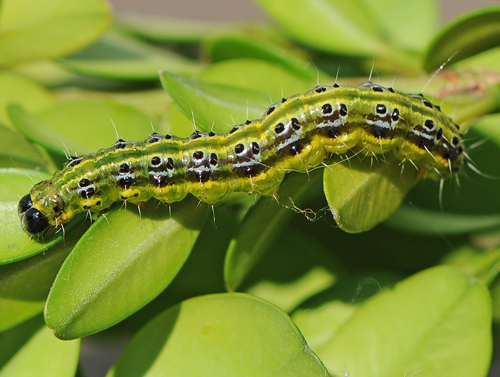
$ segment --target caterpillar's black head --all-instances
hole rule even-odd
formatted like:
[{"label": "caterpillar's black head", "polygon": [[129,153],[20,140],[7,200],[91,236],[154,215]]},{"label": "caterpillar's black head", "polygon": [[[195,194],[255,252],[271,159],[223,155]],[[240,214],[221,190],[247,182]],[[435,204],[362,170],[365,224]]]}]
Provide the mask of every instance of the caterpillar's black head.
[{"label": "caterpillar's black head", "polygon": [[21,219],[22,228],[31,235],[37,237],[42,235],[52,228],[47,217],[40,211],[33,206],[32,200],[30,194],[26,194],[20,201],[18,207],[18,213]]}]

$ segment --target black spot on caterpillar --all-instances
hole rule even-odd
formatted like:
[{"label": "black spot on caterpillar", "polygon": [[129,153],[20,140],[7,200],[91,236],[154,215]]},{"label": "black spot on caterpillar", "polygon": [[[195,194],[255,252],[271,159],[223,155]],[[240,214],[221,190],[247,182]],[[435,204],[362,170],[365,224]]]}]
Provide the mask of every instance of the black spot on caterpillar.
[{"label": "black spot on caterpillar", "polygon": [[86,156],[72,158],[53,178],[36,184],[29,193],[21,199],[18,209],[23,229],[32,235],[39,236],[52,231],[68,222],[77,214],[85,211],[102,212],[118,200],[141,203],[153,197],[167,203],[180,201],[189,193],[208,203],[217,203],[231,193],[238,191],[270,196],[276,192],[286,173],[290,171],[305,171],[320,164],[330,153],[343,154],[351,150],[367,156],[391,153],[403,162],[408,161],[431,176],[445,177],[456,173],[464,163],[463,138],[455,124],[444,113],[421,95],[406,94],[368,82],[358,86],[344,85],[320,86],[272,105],[265,112],[261,119],[238,125],[225,134],[196,132],[187,138],[156,134],[139,143],[119,140],[111,147]]}]

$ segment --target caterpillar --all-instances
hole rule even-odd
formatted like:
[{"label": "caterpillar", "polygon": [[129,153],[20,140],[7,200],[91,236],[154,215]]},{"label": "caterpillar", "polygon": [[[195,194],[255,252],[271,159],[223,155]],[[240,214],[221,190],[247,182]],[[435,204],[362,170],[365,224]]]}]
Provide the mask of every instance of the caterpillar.
[{"label": "caterpillar", "polygon": [[458,126],[437,107],[421,95],[408,94],[368,82],[359,86],[347,85],[318,86],[302,94],[292,96],[270,106],[260,119],[237,125],[226,134],[196,131],[186,138],[154,133],[143,141],[132,142],[119,139],[112,147],[81,157],[72,157],[52,179],[39,182],[19,202],[18,211],[23,229],[35,238],[54,231],[68,222],[77,214],[85,211],[102,212],[119,200],[141,204],[152,197],[167,203],[181,201],[189,192],[202,201],[212,204],[220,201],[233,192],[239,191],[268,196],[275,194],[286,173],[290,171],[306,171],[321,164],[329,154],[344,154],[351,150],[368,156],[392,153],[402,162],[408,161],[428,176],[446,177],[458,172],[464,162],[463,139]]}]

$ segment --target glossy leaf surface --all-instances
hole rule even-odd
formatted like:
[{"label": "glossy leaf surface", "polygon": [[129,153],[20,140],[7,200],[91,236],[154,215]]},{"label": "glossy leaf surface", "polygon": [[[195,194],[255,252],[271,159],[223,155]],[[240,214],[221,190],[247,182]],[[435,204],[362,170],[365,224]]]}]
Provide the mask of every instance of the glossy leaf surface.
[{"label": "glossy leaf surface", "polygon": [[141,216],[136,208],[125,210],[116,210],[98,219],[94,225],[80,240],[66,260],[57,277],[51,290],[45,310],[45,318],[49,327],[53,329],[57,337],[64,339],[72,339],[88,335],[105,329],[124,319],[145,305],[154,298],[170,283],[184,263],[189,254],[207,214],[204,208],[196,209],[196,199],[186,200],[172,207],[172,217],[166,207],[156,209],[152,200],[141,211]]},{"label": "glossy leaf surface", "polygon": [[163,376],[167,369],[170,376],[254,376],[258,377],[277,376],[326,376],[326,371],[314,353],[310,350],[297,328],[286,314],[268,302],[243,294],[222,294],[203,296],[186,301],[166,311],[155,318],[136,335],[107,377],[148,376]]},{"label": "glossy leaf surface", "polygon": [[53,0],[49,2],[41,0],[2,0],[2,11],[0,15],[0,67],[37,59],[57,57],[76,51],[99,37],[109,26],[111,19],[110,8],[104,0],[75,0],[70,2],[63,0]]}]

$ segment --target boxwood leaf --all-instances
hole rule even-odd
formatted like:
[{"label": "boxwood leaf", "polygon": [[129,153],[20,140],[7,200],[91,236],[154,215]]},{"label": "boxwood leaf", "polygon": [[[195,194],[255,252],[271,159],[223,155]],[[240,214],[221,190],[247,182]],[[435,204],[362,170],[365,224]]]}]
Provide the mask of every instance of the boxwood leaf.
[{"label": "boxwood leaf", "polygon": [[0,66],[6,66],[32,60],[62,56],[78,50],[95,40],[108,28],[111,20],[109,5],[104,0],[74,0],[69,2],[64,0],[53,0],[49,2],[41,0],[2,0],[2,10],[0,14]]},{"label": "boxwood leaf", "polygon": [[54,99],[51,93],[35,82],[13,72],[4,71],[0,73],[0,86],[2,89],[0,92],[0,122],[7,125],[10,125],[10,121],[7,112],[7,105],[10,103],[18,103],[23,105],[28,111],[37,111],[54,103]]},{"label": "boxwood leaf", "polygon": [[[441,264],[448,265],[453,265],[460,268],[469,275],[472,276],[488,285],[490,285],[500,272],[498,268],[498,264],[500,261],[500,247],[496,246],[496,247],[485,252],[485,250],[466,244],[449,253],[441,260]],[[499,230],[496,230],[496,234],[500,233]]]},{"label": "boxwood leaf", "polygon": [[423,65],[424,69],[430,72],[436,69],[451,58],[454,63],[481,52],[500,45],[500,6],[492,6],[473,10],[462,15],[456,18],[442,28],[429,45],[423,59]]},{"label": "boxwood leaf", "polygon": [[411,166],[401,169],[394,157],[386,156],[387,161],[378,161],[370,165],[368,160],[361,161],[355,157],[348,161],[338,162],[324,169],[324,191],[331,210],[338,226],[345,231],[353,233],[369,230],[387,218],[398,208],[406,194],[417,182],[419,178],[418,172]]},{"label": "boxwood leaf", "polygon": [[[316,85],[317,81],[317,77],[316,72],[313,79],[309,78],[305,78],[273,62],[246,58],[221,61],[213,64],[198,76],[199,78],[208,81],[219,84],[258,91],[268,94],[268,98],[271,97],[273,101],[279,101],[283,96],[286,97],[307,91]],[[331,79],[322,73],[322,79],[326,81]]]},{"label": "boxwood leaf", "polygon": [[62,339],[72,339],[85,336],[105,329],[124,319],[151,301],[170,283],[184,263],[194,244],[208,212],[207,208],[196,208],[197,201],[191,197],[171,207],[171,214],[167,207],[156,208],[152,200],[145,205],[140,214],[137,208],[125,210],[115,210],[98,219],[94,225],[79,241],[62,267],[51,289],[45,310],[45,319],[49,327],[53,329],[56,336]]},{"label": "boxwood leaf", "polygon": [[487,231],[496,228],[500,228],[500,215],[473,215],[454,213],[445,213],[426,209],[407,206],[402,206],[387,220],[387,224],[393,228],[417,234],[446,235],[469,233],[483,231]]},{"label": "boxwood leaf", "polygon": [[115,33],[108,33],[94,44],[72,55],[59,60],[65,68],[77,73],[102,78],[132,81],[158,81],[158,71],[162,69],[182,74],[194,74],[200,71],[201,67],[198,63],[173,52],[158,48],[126,36]]},{"label": "boxwood leaf", "polygon": [[[305,91],[314,85],[315,81],[300,77],[274,64],[250,59],[240,59],[231,61],[216,63],[196,78],[189,78],[178,76],[166,72],[160,73],[160,78],[165,89],[175,102],[178,107],[192,123],[193,118],[199,128],[203,131],[208,131],[213,128],[217,132],[227,132],[235,124],[243,123],[248,119],[260,119],[268,105],[285,97]],[[178,115],[168,115],[168,122],[175,128],[178,121]]]},{"label": "boxwood leaf", "polygon": [[[403,49],[419,51],[423,50],[433,36],[439,24],[439,3],[435,0],[422,0],[414,2],[402,2],[398,0],[381,0],[374,2],[370,0],[362,0],[370,15],[371,21],[377,23],[380,30],[380,38],[399,46]],[[418,30],[418,36],[415,35],[415,30]],[[406,17],[401,15],[411,15],[411,17]]]},{"label": "boxwood leaf", "polygon": [[[309,236],[298,227],[288,223],[285,232],[281,232],[271,245],[269,250],[245,281],[241,288],[245,292],[269,301],[278,306],[284,311],[289,312],[305,300],[333,285],[338,279],[343,269],[342,264],[335,256],[332,251],[321,244],[313,237]],[[291,210],[283,208],[282,211]]]},{"label": "boxwood leaf", "polygon": [[257,3],[276,21],[282,26],[289,35],[303,43],[325,51],[362,56],[380,56],[387,52],[388,48],[377,36],[380,32],[378,25],[370,16],[363,1],[356,0],[347,2],[338,0],[303,2],[299,0],[258,0]]},{"label": "boxwood leaf", "polygon": [[40,239],[34,239],[22,230],[18,214],[18,204],[21,197],[28,193],[34,182],[44,179],[51,178],[48,174],[37,171],[10,169],[0,169],[0,196],[2,200],[0,203],[0,220],[1,224],[0,241],[0,264],[11,263],[26,258],[44,251],[62,240],[62,234],[48,235]]},{"label": "boxwood leaf", "polygon": [[41,154],[22,134],[11,128],[0,124],[0,168],[25,168],[43,170],[48,170],[49,164]]},{"label": "boxwood leaf", "polygon": [[299,331],[287,315],[275,306],[263,300],[244,294],[233,293],[203,296],[191,299],[169,309],[150,321],[130,342],[107,377],[148,376],[164,376],[166,370],[170,376],[251,376],[268,377],[319,376],[324,377],[327,373],[322,363],[308,347]]},{"label": "boxwood leaf", "polygon": [[244,35],[227,35],[215,37],[205,42],[205,48],[212,61],[247,58],[250,59],[257,59],[271,62],[300,77],[311,80],[316,80],[318,76],[318,70],[306,60],[290,52],[290,50],[263,39],[258,39]]},{"label": "boxwood leaf", "polygon": [[242,123],[247,119],[253,119],[260,118],[269,103],[269,95],[261,92],[212,83],[195,78],[188,78],[161,71],[160,78],[163,86],[179,108],[188,118],[193,119],[202,131],[209,131],[213,129],[220,132],[227,132],[234,123]]},{"label": "boxwood leaf", "polygon": [[386,290],[375,296],[364,304],[339,328],[335,337],[328,343],[314,349],[334,375],[346,373],[353,376],[392,377],[417,374],[446,377],[481,377],[487,375],[492,349],[491,320],[492,314],[490,294],[485,286],[454,267],[438,267],[421,272],[398,284],[392,290]]},{"label": "boxwood leaf", "polygon": [[[4,333],[0,334],[0,338],[3,353],[10,352],[10,359],[4,363],[0,370],[0,377],[15,376],[27,376],[48,377],[52,376],[65,377],[69,377],[74,376],[78,362],[80,347],[80,341],[63,342],[54,337],[50,330],[42,324],[40,320],[38,319],[16,327]],[[23,344],[17,340],[24,340]],[[15,347],[8,349],[12,345]]]},{"label": "boxwood leaf", "polygon": [[81,226],[74,231],[65,236],[64,241],[59,243],[51,248],[49,252],[37,255],[33,257],[11,264],[0,266],[0,331],[2,331],[24,321],[34,315],[42,312],[47,297],[51,286],[63,262],[87,227]]},{"label": "boxwood leaf", "polygon": [[490,115],[484,116],[477,120],[474,124],[474,129],[487,136],[489,140],[493,141],[496,145],[500,147],[500,129],[498,125],[500,121],[500,114],[494,114]]},{"label": "boxwood leaf", "polygon": [[312,349],[318,349],[326,345],[334,339],[336,335],[347,322],[362,306],[367,300],[392,286],[405,277],[389,270],[381,270],[371,269],[352,272],[339,277],[332,286],[313,296],[293,311],[291,317],[300,329]]},{"label": "boxwood leaf", "polygon": [[[284,229],[296,213],[289,208],[279,208],[278,203],[272,203],[270,198],[263,197],[248,211],[239,228],[235,234],[228,248],[225,263],[224,273],[227,288],[232,291],[237,289],[249,272],[269,249],[272,243]],[[292,174],[280,188],[277,195],[281,202],[285,201],[295,208],[300,208],[309,194],[314,191],[315,186],[318,190],[321,179],[321,170],[315,170],[307,174]]]},{"label": "boxwood leaf", "polygon": [[118,31],[151,41],[162,43],[196,43],[215,33],[222,33],[232,30],[242,27],[240,23],[229,23],[213,22],[204,20],[186,19],[163,17],[130,13],[126,13],[121,15],[117,18],[115,27]]},{"label": "boxwood leaf", "polygon": [[81,155],[95,152],[102,148],[108,147],[116,142],[118,133],[119,137],[131,141],[137,141],[145,139],[152,131],[152,121],[148,116],[130,106],[118,104],[108,100],[73,100],[75,101],[62,102],[47,108],[35,115],[29,113],[18,105],[9,105],[9,114],[13,123],[27,138],[45,147],[56,154],[64,155],[64,150],[71,155]]}]

